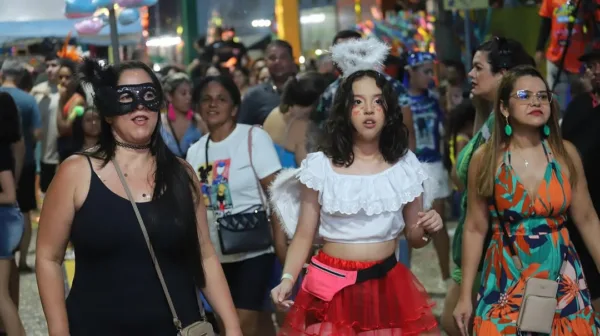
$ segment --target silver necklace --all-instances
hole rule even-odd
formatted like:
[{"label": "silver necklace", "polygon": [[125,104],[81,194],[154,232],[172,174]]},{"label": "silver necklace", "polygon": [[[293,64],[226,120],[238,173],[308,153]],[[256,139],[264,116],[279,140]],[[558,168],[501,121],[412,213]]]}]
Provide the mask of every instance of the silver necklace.
[{"label": "silver necklace", "polygon": [[[529,164],[528,160],[525,159],[520,153],[516,152],[516,153],[524,162],[525,167],[527,168]],[[514,151],[513,152],[514,154]]]}]

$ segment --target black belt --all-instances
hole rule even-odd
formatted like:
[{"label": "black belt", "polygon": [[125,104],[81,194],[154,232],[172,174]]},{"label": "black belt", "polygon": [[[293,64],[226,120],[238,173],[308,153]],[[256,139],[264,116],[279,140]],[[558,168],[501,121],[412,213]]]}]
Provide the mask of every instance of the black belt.
[{"label": "black belt", "polygon": [[379,279],[385,277],[389,271],[390,271],[396,266],[398,262],[395,253],[394,253],[382,262],[374,265],[365,269],[358,270],[357,273],[356,283],[359,283],[374,279]]}]

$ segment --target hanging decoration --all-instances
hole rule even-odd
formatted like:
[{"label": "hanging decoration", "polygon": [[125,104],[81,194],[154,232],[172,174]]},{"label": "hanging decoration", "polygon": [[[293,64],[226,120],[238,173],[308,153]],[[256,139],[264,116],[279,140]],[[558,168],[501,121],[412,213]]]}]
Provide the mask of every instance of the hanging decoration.
[{"label": "hanging decoration", "polygon": [[72,19],[89,17],[94,14],[98,7],[90,1],[74,0],[65,0],[65,16]]},{"label": "hanging decoration", "polygon": [[121,25],[127,25],[135,23],[139,18],[140,20],[140,11],[137,9],[131,8],[127,8],[122,11],[119,15],[118,20]]},{"label": "hanging decoration", "polygon": [[85,18],[84,20],[75,24],[75,30],[82,35],[92,35],[97,34],[107,25],[111,27],[110,31],[111,45],[111,62],[117,64],[120,62],[118,24],[125,25],[136,23],[140,18],[140,11],[143,7],[154,6],[159,0],[65,0],[65,16],[72,18]]},{"label": "hanging decoration", "polygon": [[101,8],[108,7],[114,4],[113,0],[93,0],[92,3],[95,7],[96,8]]},{"label": "hanging decoration", "polygon": [[95,17],[88,19],[84,20],[75,24],[75,30],[81,35],[95,35],[99,33],[105,25],[105,20],[97,17]]},{"label": "hanging decoration", "polygon": [[94,35],[99,33],[103,28],[109,24],[109,16],[105,13],[106,9],[115,6],[115,10],[118,22],[122,25],[128,25],[137,22],[140,18],[139,7],[150,6],[157,4],[157,0],[69,0],[65,0],[65,16],[69,18],[83,18],[85,19],[75,24],[75,29],[79,35]]},{"label": "hanging decoration", "polygon": [[152,6],[156,4],[157,4],[158,0],[114,0],[115,3],[121,7],[130,8],[137,8],[147,6]]},{"label": "hanging decoration", "polygon": [[391,54],[397,56],[408,51],[425,51],[434,53],[435,49],[433,36],[435,17],[423,11],[401,11],[394,15],[389,15],[384,19],[379,16],[373,16],[377,19],[361,22],[356,26],[365,36],[373,36],[387,43],[392,47]]}]

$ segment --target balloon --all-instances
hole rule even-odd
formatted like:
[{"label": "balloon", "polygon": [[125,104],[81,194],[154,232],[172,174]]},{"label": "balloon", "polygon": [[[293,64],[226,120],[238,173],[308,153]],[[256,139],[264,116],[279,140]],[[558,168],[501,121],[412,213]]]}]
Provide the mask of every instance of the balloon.
[{"label": "balloon", "polygon": [[158,1],[159,0],[114,0],[115,3],[124,8],[134,8],[147,6],[151,6],[155,5]]},{"label": "balloon", "polygon": [[115,0],[115,3],[119,5],[120,7],[124,8],[139,7],[143,6],[143,0]]},{"label": "balloon", "polygon": [[158,0],[142,0],[142,5],[140,6],[153,6],[157,4]]},{"label": "balloon", "polygon": [[94,6],[99,7],[109,7],[114,4],[114,0],[93,0],[92,3]]},{"label": "balloon", "polygon": [[88,17],[93,15],[97,8],[97,7],[93,5],[91,0],[65,0],[65,16],[68,18],[79,18]]},{"label": "balloon", "polygon": [[139,9],[129,8],[128,9],[124,9],[119,15],[118,20],[121,25],[128,25],[134,23],[140,18]]},{"label": "balloon", "polygon": [[75,28],[79,35],[95,35],[99,33],[105,25],[104,21],[98,18],[92,18],[81,21],[75,24]]}]

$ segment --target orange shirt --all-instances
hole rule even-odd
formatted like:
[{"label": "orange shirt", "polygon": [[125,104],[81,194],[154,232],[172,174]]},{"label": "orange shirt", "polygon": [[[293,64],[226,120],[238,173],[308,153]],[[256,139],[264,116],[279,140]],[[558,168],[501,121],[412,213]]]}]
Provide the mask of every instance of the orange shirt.
[{"label": "orange shirt", "polygon": [[78,93],[74,93],[64,105],[62,113],[63,117],[67,118],[73,107],[74,102],[81,99],[85,100],[85,98]]},{"label": "orange shirt", "polygon": [[592,13],[580,14],[584,11],[583,4],[579,6],[579,14],[574,13],[577,4],[576,0],[569,1],[565,0],[543,0],[539,13],[540,17],[552,18],[550,37],[550,41],[546,53],[546,58],[550,61],[556,63],[560,62],[568,34],[568,24],[569,20],[575,20],[571,40],[564,63],[564,69],[571,73],[579,73],[581,65],[578,59],[585,51],[586,45],[591,42],[592,38],[590,29],[585,29],[582,23],[591,18]]}]

